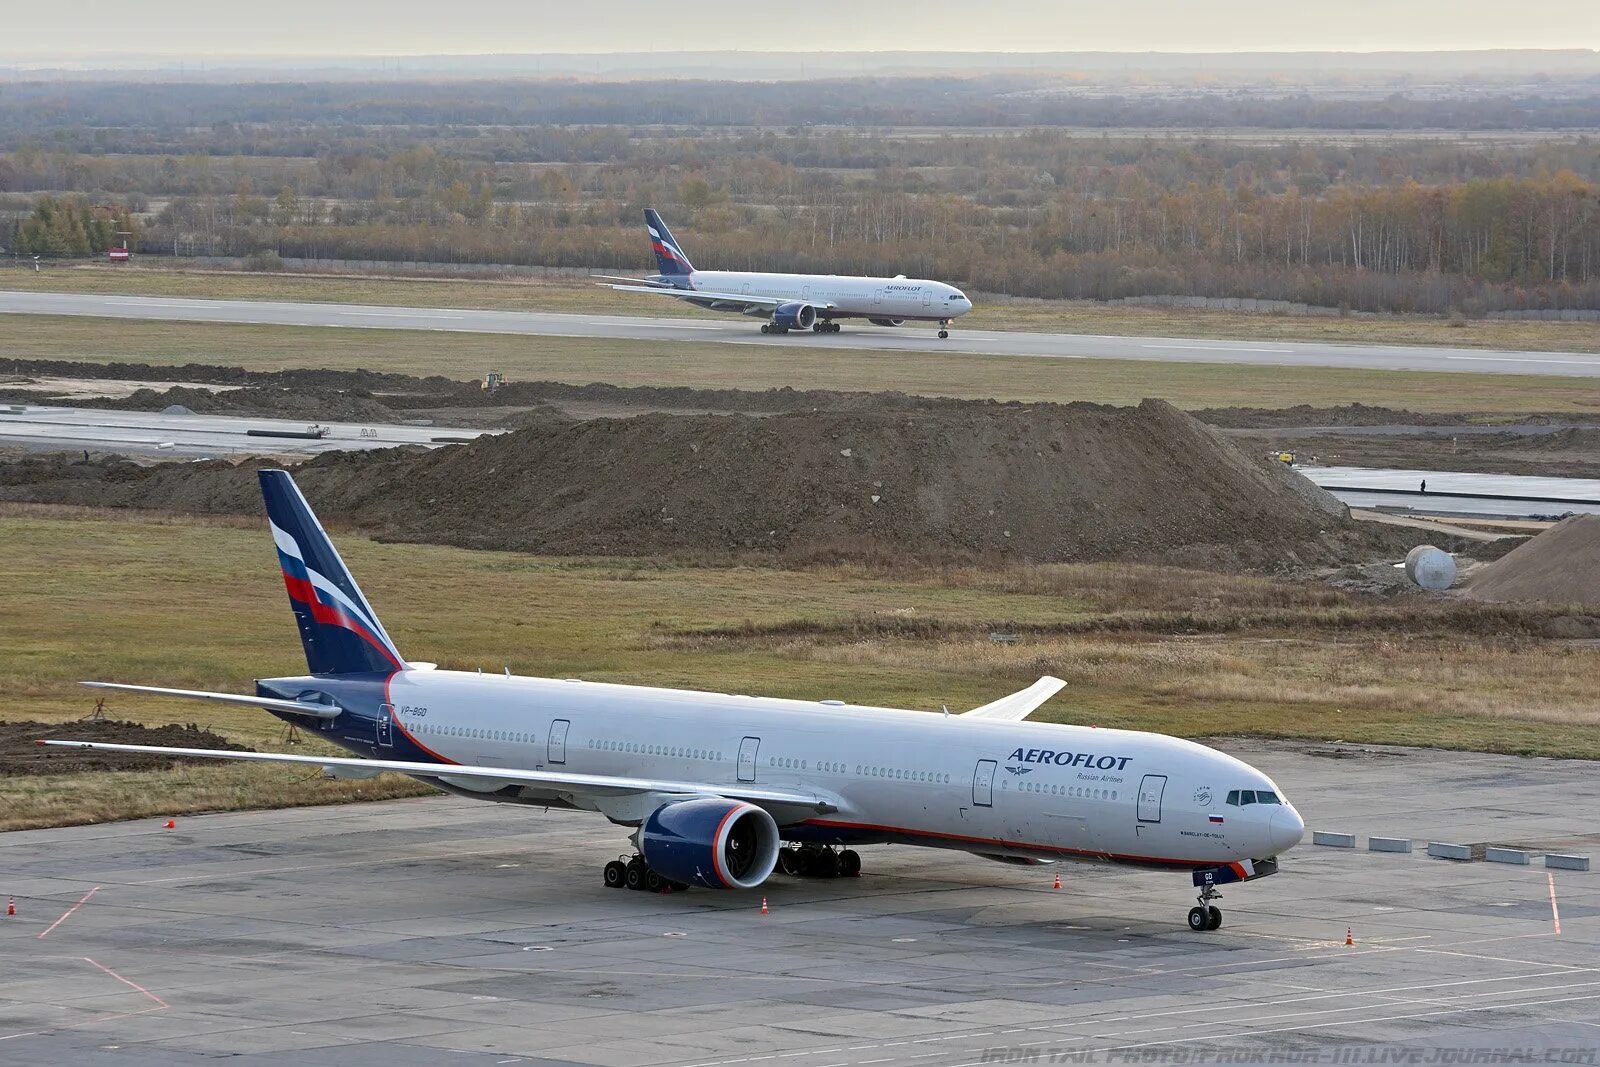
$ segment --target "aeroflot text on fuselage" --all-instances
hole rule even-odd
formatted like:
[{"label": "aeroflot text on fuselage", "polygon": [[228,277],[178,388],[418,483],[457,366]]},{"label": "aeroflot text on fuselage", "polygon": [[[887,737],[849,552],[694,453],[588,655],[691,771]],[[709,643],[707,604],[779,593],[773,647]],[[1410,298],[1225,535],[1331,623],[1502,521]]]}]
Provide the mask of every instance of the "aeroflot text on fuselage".
[{"label": "aeroflot text on fuselage", "polygon": [[1052,763],[1058,766],[1091,768],[1101,770],[1124,770],[1133,758],[1107,755],[1099,756],[1091,753],[1017,748],[1008,757],[1008,762],[1033,763]]}]

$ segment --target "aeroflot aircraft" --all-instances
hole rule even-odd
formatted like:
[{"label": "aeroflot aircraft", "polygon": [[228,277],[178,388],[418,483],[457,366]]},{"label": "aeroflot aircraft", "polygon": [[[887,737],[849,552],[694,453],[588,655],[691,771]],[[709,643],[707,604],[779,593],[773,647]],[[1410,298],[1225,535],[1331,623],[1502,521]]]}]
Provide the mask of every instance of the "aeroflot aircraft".
[{"label": "aeroflot aircraft", "polygon": [[904,277],[884,278],[696,270],[655,210],[645,209],[645,218],[659,273],[644,279],[602,278],[627,283],[608,286],[619,291],[661,293],[709,309],[769,318],[760,332],[785,334],[790,331],[839,332],[839,319],[860,318],[880,326],[898,326],[907,321],[937,321],[941,340],[947,337],[951,320],[972,310],[972,302],[958,289],[945,283]]},{"label": "aeroflot aircraft", "polygon": [[958,715],[809,701],[440,670],[403,659],[287,471],[260,471],[271,534],[311,673],[256,681],[256,696],[89,682],[92,686],[255,706],[318,733],[362,758],[232,752],[51,740],[40,744],[213,758],[321,765],[329,775],[359,778],[396,770],[463,797],[595,811],[632,830],[637,855],[605,864],[605,886],[753,890],[774,874],[829,876],[859,874],[858,844],[893,843],[961,850],[1004,862],[1106,861],[1188,872],[1200,893],[1187,921],[1195,931],[1218,928],[1217,886],[1276,873],[1275,857],[1301,840],[1303,820],[1268,776],[1237,759],[1195,743],[1157,734],[1029,722],[1026,717],[1066,683],[1047,677],[1020,692]]}]

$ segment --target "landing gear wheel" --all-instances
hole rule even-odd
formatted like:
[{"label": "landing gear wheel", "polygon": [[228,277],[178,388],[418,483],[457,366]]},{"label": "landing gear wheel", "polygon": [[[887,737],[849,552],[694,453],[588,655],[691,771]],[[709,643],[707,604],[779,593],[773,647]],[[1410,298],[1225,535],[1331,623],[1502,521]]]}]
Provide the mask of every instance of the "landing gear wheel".
[{"label": "landing gear wheel", "polygon": [[627,864],[625,870],[625,882],[627,889],[639,891],[645,890],[648,868],[641,860],[636,859]]},{"label": "landing gear wheel", "polygon": [[605,865],[603,874],[604,880],[604,885],[608,888],[620,889],[625,887],[627,866],[622,860],[613,860]]},{"label": "landing gear wheel", "polygon": [[772,332],[772,327],[768,324],[762,324],[760,331],[763,335]]},{"label": "landing gear wheel", "polygon": [[1207,883],[1197,896],[1199,904],[1188,912],[1188,921],[1190,929],[1196,931],[1213,931],[1220,928],[1222,921],[1222,912],[1211,903],[1222,895],[1214,885]]},{"label": "landing gear wheel", "polygon": [[646,891],[653,892],[660,892],[665,884],[663,877],[656,871],[647,869],[645,876],[645,882],[644,887]]},{"label": "landing gear wheel", "polygon": [[802,864],[800,850],[793,848],[784,848],[779,851],[778,867],[782,874],[789,876],[799,876],[802,872]]},{"label": "landing gear wheel", "polygon": [[827,332],[828,324],[824,322],[818,321],[813,323],[812,332],[819,333]]},{"label": "landing gear wheel", "polygon": [[938,331],[938,336],[940,340],[948,339],[949,333],[946,329],[942,329]]},{"label": "landing gear wheel", "polygon": [[845,849],[838,854],[838,874],[842,877],[860,877],[862,865],[859,854],[853,850]]},{"label": "landing gear wheel", "polygon": [[809,872],[813,877],[826,878],[834,878],[840,874],[840,858],[838,853],[829,848],[820,850],[810,857]]}]

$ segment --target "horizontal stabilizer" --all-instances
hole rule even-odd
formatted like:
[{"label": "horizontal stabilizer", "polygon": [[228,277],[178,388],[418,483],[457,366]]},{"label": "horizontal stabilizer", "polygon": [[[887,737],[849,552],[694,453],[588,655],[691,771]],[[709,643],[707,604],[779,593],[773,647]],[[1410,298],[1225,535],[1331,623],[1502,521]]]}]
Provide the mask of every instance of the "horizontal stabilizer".
[{"label": "horizontal stabilizer", "polygon": [[838,808],[815,795],[743,785],[733,786],[703,783],[466,765],[200,749],[47,739],[36,741],[38,745],[183,757],[288,764],[373,771],[392,771],[420,778],[445,779],[453,783],[471,779],[487,787],[525,785],[578,794],[621,794],[646,792],[688,796],[716,795],[763,804],[792,805],[826,813]]},{"label": "horizontal stabilizer", "polygon": [[92,688],[135,692],[165,696],[258,707],[270,710],[298,714],[313,718],[331,720],[341,714],[342,709],[335,705],[255,696],[105,682],[85,681],[79,684]]},{"label": "horizontal stabilizer", "polygon": [[1046,675],[1026,689],[963,713],[963,717],[969,717],[1011,721],[1022,721],[1067,684],[1064,680]]}]

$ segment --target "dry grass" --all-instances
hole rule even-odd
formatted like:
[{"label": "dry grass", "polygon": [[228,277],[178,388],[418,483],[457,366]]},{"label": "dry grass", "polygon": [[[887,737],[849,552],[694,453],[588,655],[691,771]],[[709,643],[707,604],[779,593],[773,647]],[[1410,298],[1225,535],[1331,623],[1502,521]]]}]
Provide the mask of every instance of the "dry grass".
[{"label": "dry grass", "polygon": [[754,389],[783,387],[869,391],[892,389],[920,395],[1121,404],[1159,396],[1182,407],[1328,405],[1358,402],[1428,411],[1477,411],[1495,414],[1600,411],[1600,397],[1589,378],[1232,365],[1109,359],[1051,359],[918,353],[859,352],[798,346],[781,352],[768,346],[704,342],[540,337],[419,331],[160,322],[9,314],[0,318],[0,371],[6,358],[104,361],[108,358],[166,366],[195,362],[271,370],[298,368],[369,369],[468,379],[496,369],[516,380]]},{"label": "dry grass", "polygon": [[[148,263],[132,268],[98,264],[54,269],[37,274],[20,270],[0,273],[0,288],[52,291],[369,304],[694,317],[706,314],[672,300],[613,291],[578,277],[502,280],[424,279],[342,275],[267,274],[178,270]],[[977,295],[977,308],[961,322],[971,328],[1063,332],[1087,334],[1310,341],[1362,344],[1400,344],[1600,352],[1600,327],[1581,323],[1462,320],[1397,315],[1372,318],[1300,318],[1236,312],[1131,307],[1080,302],[987,298]]]}]

